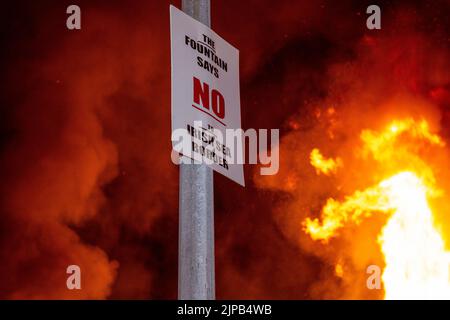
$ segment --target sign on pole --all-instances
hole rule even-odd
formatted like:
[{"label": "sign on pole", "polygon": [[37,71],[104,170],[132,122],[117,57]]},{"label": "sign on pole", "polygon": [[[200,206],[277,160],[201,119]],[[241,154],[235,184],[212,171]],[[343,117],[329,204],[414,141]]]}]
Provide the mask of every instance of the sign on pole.
[{"label": "sign on pole", "polygon": [[[172,145],[174,150],[196,161],[205,163],[216,171],[244,186],[243,163],[237,163],[236,154],[242,146],[242,132],[234,130],[241,129],[239,79],[239,51],[228,43],[208,27],[192,18],[172,5],[170,8],[171,26],[172,97]],[[234,132],[233,139],[225,139],[229,136],[226,132]]]}]

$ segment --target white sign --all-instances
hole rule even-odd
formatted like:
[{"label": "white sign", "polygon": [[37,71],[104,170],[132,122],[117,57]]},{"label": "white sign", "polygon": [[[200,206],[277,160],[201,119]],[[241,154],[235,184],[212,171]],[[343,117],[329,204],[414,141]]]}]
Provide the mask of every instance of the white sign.
[{"label": "white sign", "polygon": [[[170,6],[171,30],[172,96],[172,145],[174,150],[190,158],[207,164],[214,170],[226,176],[244,186],[243,164],[236,161],[236,156],[238,146],[242,147],[242,133],[235,130],[241,128],[239,81],[239,51],[228,43],[208,27],[197,21],[174,6]],[[185,132],[182,144],[176,132]],[[235,139],[229,139],[230,132],[235,132]]]}]

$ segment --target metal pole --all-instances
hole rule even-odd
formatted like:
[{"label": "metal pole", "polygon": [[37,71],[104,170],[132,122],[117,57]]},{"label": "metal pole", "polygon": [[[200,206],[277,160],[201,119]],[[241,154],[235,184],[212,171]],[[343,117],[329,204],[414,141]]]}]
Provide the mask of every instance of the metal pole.
[{"label": "metal pole", "polygon": [[[215,300],[214,247],[214,218],[213,195],[213,170],[204,164],[195,164],[189,159],[183,156],[180,166],[179,222],[178,298],[184,300]],[[210,26],[210,0],[182,0],[182,10],[205,25]]]}]

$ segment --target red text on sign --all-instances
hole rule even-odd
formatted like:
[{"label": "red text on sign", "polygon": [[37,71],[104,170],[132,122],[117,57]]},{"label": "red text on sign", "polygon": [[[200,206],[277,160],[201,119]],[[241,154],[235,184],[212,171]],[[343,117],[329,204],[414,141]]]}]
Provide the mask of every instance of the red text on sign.
[{"label": "red text on sign", "polygon": [[193,79],[193,100],[195,104],[201,106],[209,111],[212,109],[214,115],[223,120],[225,116],[225,100],[222,94],[218,90],[214,89],[210,92],[209,84],[203,83],[195,77]]}]

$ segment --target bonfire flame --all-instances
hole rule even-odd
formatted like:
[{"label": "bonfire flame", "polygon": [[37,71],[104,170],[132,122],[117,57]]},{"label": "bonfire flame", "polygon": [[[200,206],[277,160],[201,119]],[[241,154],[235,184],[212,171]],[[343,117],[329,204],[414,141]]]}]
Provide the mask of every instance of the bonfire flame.
[{"label": "bonfire flame", "polygon": [[[386,299],[416,299],[421,298],[446,299],[450,298],[450,284],[449,277],[450,253],[445,250],[444,241],[434,224],[432,211],[428,199],[440,195],[431,168],[415,154],[415,146],[423,142],[441,147],[445,145],[439,136],[430,132],[428,122],[424,120],[417,122],[412,119],[407,119],[400,121],[393,121],[381,133],[365,129],[360,136],[363,143],[363,154],[370,155],[377,161],[387,165],[403,163],[407,170],[401,169],[376,184],[364,190],[355,192],[341,201],[332,198],[328,199],[321,212],[321,220],[307,218],[304,222],[305,231],[314,239],[327,243],[329,239],[337,235],[339,229],[350,223],[357,225],[365,218],[374,214],[385,214],[388,218],[378,237],[378,242],[385,261],[385,266],[382,276]],[[310,159],[317,172],[323,172],[325,163],[334,169],[326,173],[336,171],[336,161],[326,161],[321,155],[318,149],[313,149]],[[405,135],[414,142],[407,149],[398,148],[398,143],[405,143]],[[336,266],[336,270],[341,270],[342,266]],[[319,154],[321,161],[316,161]],[[340,167],[343,163],[339,159]]]},{"label": "bonfire flame", "polygon": [[334,159],[332,158],[325,158],[321,153],[319,149],[315,148],[314,148],[311,153],[310,155],[310,159],[312,166],[316,168],[316,170],[317,174],[318,174],[322,173],[326,175],[330,175],[332,173],[336,173],[337,169],[342,166],[342,160],[339,158]]}]

